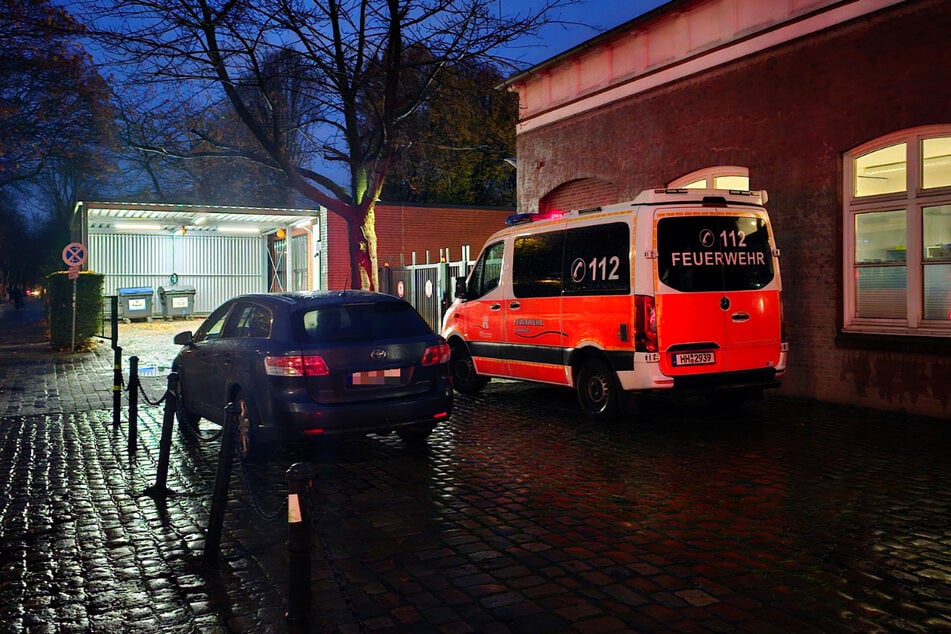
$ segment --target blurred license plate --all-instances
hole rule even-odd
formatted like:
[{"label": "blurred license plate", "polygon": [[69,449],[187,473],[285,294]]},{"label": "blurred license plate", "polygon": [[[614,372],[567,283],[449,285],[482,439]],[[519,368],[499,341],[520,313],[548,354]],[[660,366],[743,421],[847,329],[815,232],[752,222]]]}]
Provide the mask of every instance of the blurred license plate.
[{"label": "blurred license plate", "polygon": [[352,373],[351,378],[352,385],[396,385],[400,384],[401,372],[399,368],[374,371],[368,371]]},{"label": "blurred license plate", "polygon": [[673,366],[684,366],[703,365],[714,364],[716,361],[714,352],[685,352],[674,354],[672,360]]}]

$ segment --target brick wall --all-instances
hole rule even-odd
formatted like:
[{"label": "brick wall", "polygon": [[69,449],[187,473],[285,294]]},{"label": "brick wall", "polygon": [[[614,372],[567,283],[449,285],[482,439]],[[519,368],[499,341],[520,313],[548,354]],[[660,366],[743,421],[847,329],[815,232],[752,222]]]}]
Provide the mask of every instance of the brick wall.
[{"label": "brick wall", "polygon": [[520,207],[528,207],[565,184],[589,177],[595,164],[598,178],[616,184],[620,201],[632,198],[643,189],[661,186],[684,174],[711,165],[748,166],[752,189],[766,189],[782,261],[786,326],[792,348],[783,390],[785,394],[942,416],[950,415],[951,362],[947,352],[903,350],[884,352],[872,348],[846,349],[836,344],[842,321],[842,153],[886,133],[926,124],[951,123],[951,13],[945,0],[915,0],[669,85],[519,136],[517,143],[519,166],[519,189]]},{"label": "brick wall", "polygon": [[[377,255],[379,266],[389,263],[392,267],[411,263],[411,253],[415,251],[417,263],[425,263],[428,249],[430,263],[439,261],[440,249],[449,249],[449,260],[460,260],[463,246],[469,245],[472,259],[476,257],[485,241],[491,234],[503,227],[506,217],[513,213],[512,209],[476,207],[457,207],[379,202],[376,206]],[[327,288],[337,290],[351,287],[346,225],[337,215],[328,214],[324,249],[327,255]]]},{"label": "brick wall", "polygon": [[594,178],[581,178],[558,186],[539,201],[539,212],[546,213],[553,210],[566,211],[612,204],[618,202],[618,187],[613,183]]}]

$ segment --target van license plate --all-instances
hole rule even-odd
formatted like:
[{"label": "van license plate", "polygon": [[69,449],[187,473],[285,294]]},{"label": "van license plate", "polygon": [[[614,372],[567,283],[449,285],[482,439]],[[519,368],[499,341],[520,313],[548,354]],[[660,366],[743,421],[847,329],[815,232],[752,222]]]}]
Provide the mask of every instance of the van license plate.
[{"label": "van license plate", "polygon": [[716,361],[714,352],[686,352],[673,354],[672,361],[673,366],[689,366],[714,364]]}]

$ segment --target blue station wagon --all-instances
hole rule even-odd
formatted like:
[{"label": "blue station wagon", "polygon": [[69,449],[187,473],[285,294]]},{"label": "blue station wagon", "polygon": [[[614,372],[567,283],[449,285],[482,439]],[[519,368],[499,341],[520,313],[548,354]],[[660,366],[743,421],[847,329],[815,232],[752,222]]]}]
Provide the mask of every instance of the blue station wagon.
[{"label": "blue station wagon", "polygon": [[451,415],[453,398],[448,372],[449,349],[444,339],[435,333],[409,303],[390,295],[365,291],[341,291],[246,295],[230,299],[209,315],[196,332],[186,331],[174,336],[175,343],[183,346],[172,365],[180,380],[179,426],[186,432],[196,432],[201,417],[223,425],[225,405],[233,401],[240,407],[238,453],[245,459],[266,455],[270,446],[284,438],[396,433],[406,442],[419,442],[428,437],[438,423]]}]

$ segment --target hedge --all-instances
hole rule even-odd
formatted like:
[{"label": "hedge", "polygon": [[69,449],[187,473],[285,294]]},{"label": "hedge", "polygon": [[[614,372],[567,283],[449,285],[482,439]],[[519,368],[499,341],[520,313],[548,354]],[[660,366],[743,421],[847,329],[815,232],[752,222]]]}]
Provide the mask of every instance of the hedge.
[{"label": "hedge", "polygon": [[[76,281],[76,311],[75,350],[88,350],[94,347],[94,337],[102,333],[103,295],[104,275],[89,272],[80,272]],[[72,342],[72,298],[74,282],[68,278],[67,271],[53,273],[47,276],[50,337],[52,347],[58,350],[69,350]]]}]

